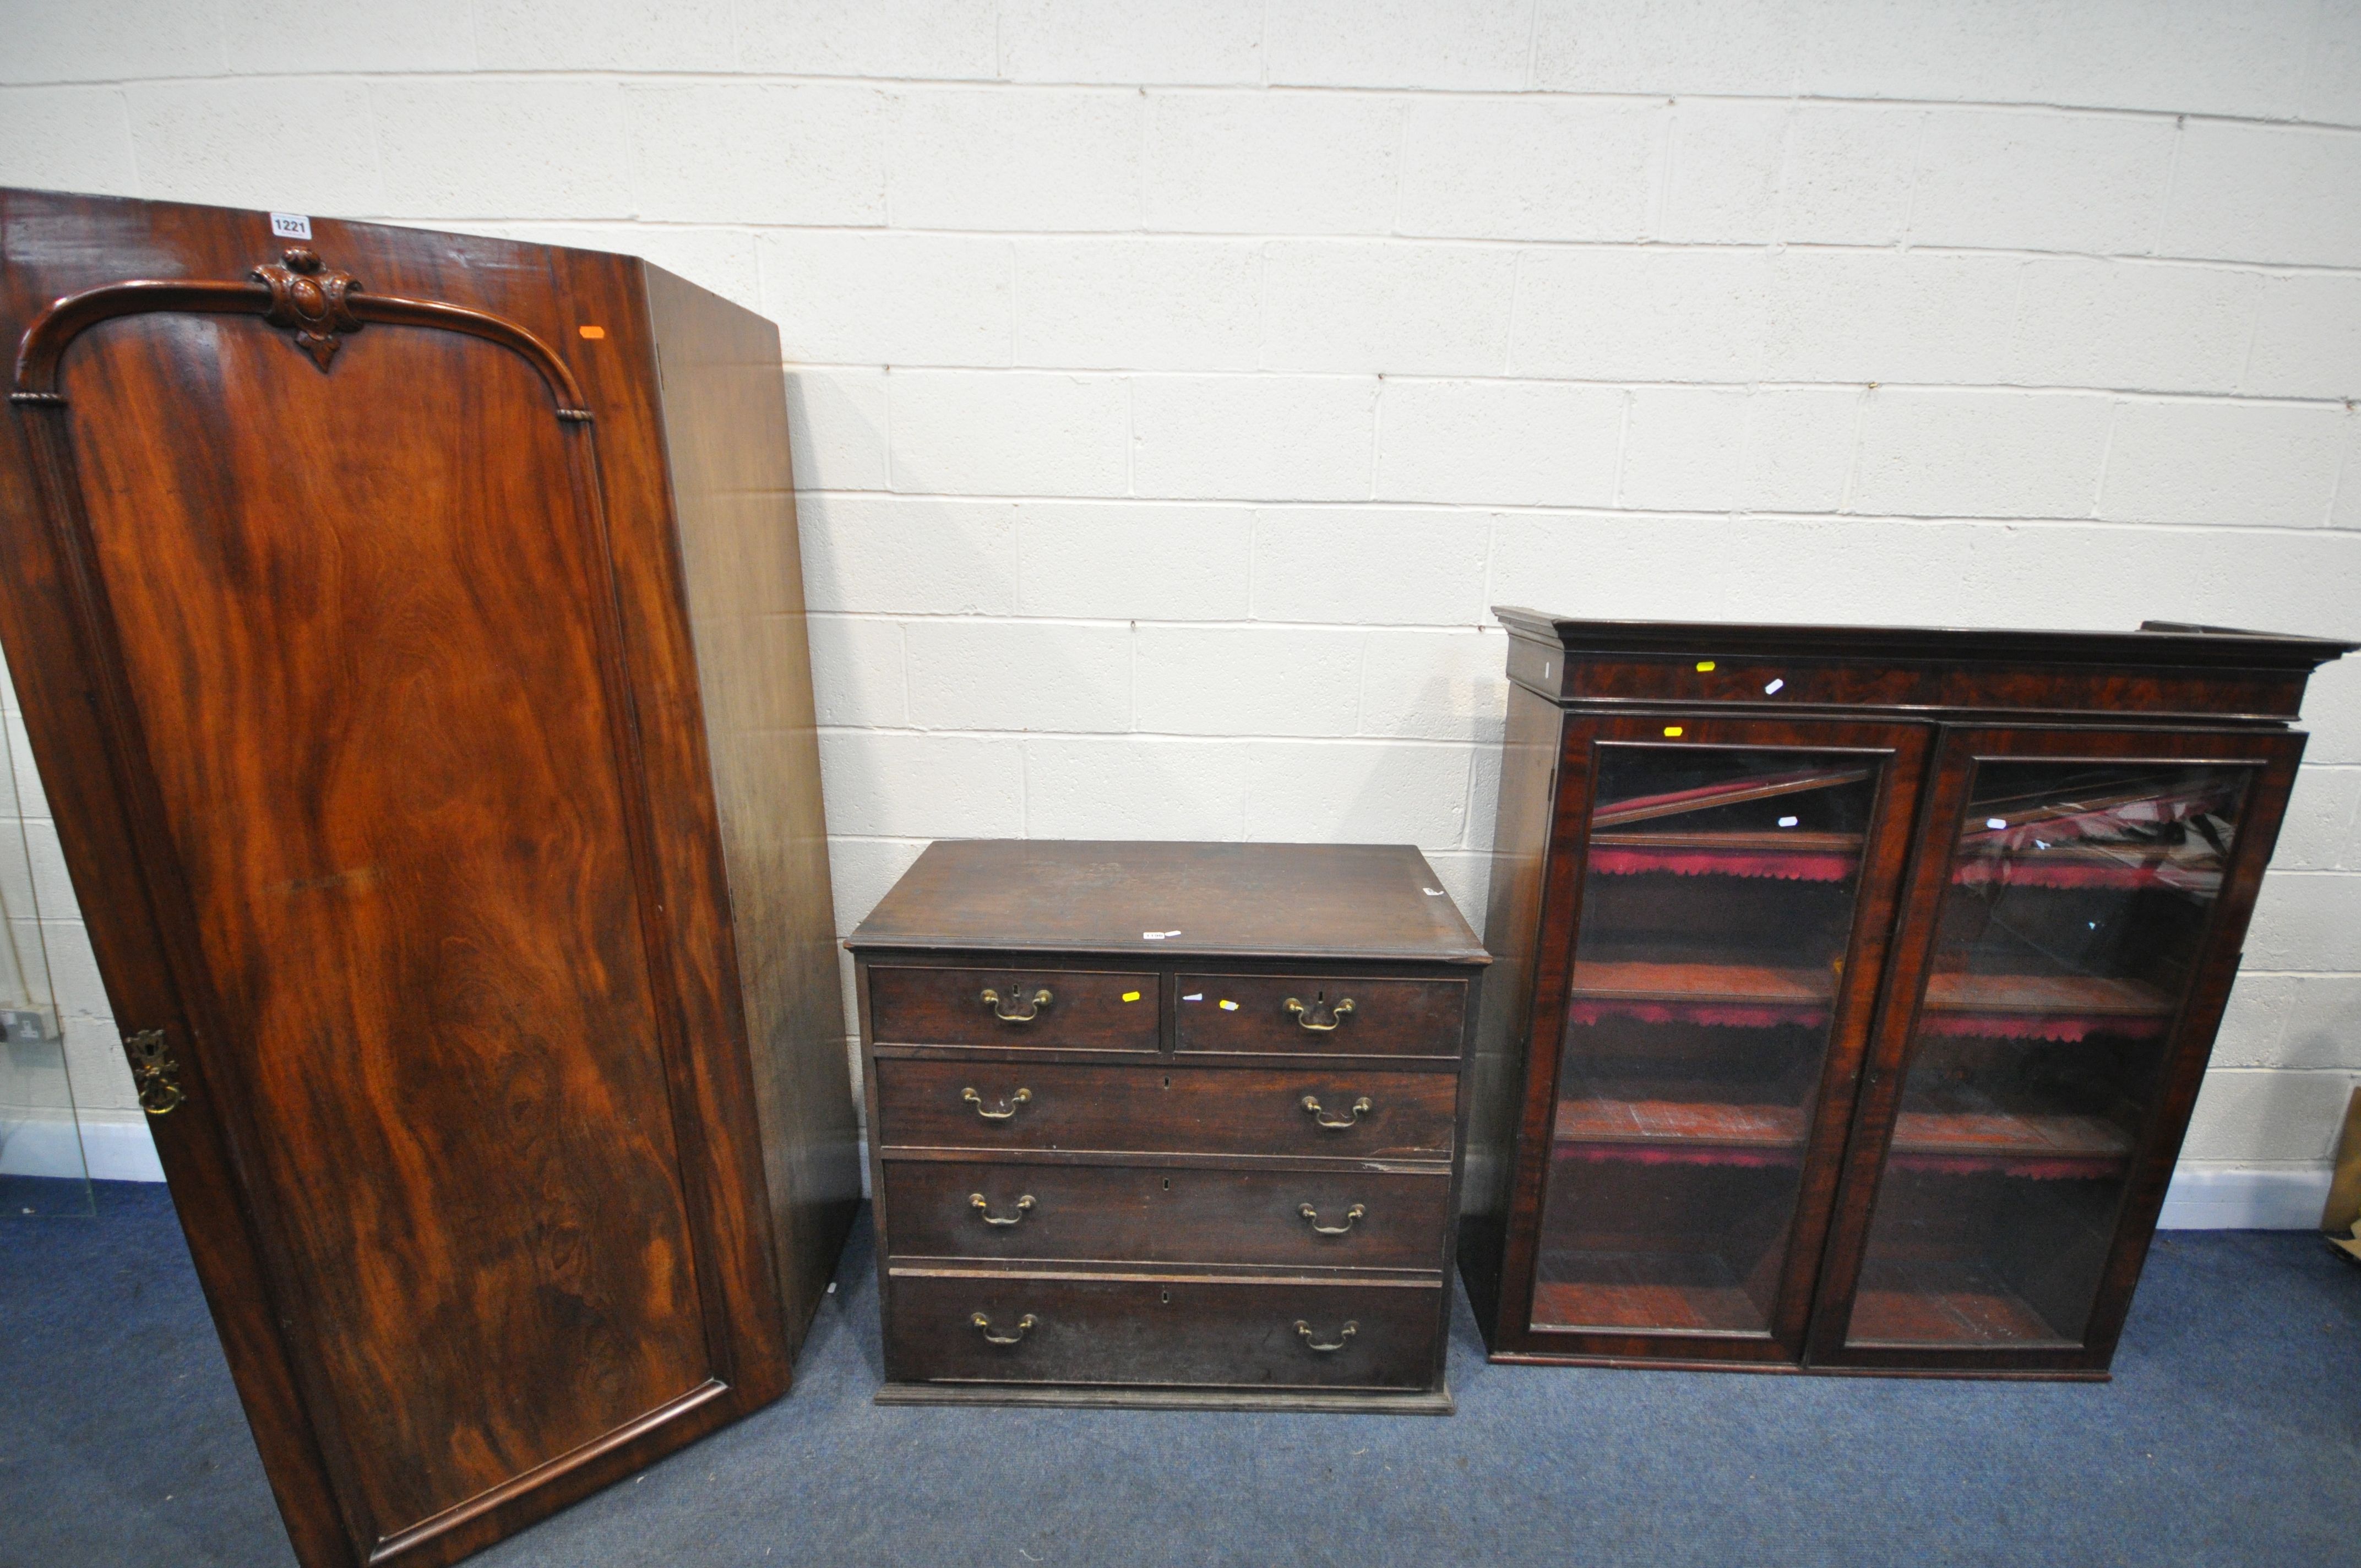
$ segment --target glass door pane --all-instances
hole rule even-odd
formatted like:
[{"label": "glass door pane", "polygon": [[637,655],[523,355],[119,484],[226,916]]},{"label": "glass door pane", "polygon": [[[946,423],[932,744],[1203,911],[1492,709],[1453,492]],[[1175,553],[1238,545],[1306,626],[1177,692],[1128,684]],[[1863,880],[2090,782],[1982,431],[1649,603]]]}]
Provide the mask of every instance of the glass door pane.
[{"label": "glass door pane", "polygon": [[[34,845],[45,844],[54,858],[54,840],[11,687],[0,671],[0,1218],[90,1215],[93,1210],[60,1021],[50,974]],[[71,911],[48,911],[50,919]]]},{"label": "glass door pane", "polygon": [[1557,1102],[1536,1257],[1531,1322],[1534,1328],[1770,1335],[1847,951],[1883,756],[1767,748],[1602,743],[1596,748],[1596,780],[1573,976],[1561,1047]]},{"label": "glass door pane", "polygon": [[2254,769],[2235,764],[1990,759],[1977,763],[1941,898],[1933,949],[1889,1152],[1875,1202],[1845,1343],[1853,1345],[2067,1347],[2082,1342],[2136,1148],[2157,1104],[2176,1017],[2192,981]]}]

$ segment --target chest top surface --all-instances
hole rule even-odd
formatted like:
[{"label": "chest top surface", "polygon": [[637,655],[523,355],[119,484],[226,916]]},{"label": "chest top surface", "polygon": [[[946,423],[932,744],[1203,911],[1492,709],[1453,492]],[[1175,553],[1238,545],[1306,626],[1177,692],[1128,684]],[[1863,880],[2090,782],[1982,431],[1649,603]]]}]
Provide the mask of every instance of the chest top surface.
[{"label": "chest top surface", "polygon": [[926,948],[1070,951],[1147,955],[1245,955],[1481,964],[1489,957],[1421,853],[1413,846],[1002,839],[939,841],[929,847],[845,942],[856,951]]}]

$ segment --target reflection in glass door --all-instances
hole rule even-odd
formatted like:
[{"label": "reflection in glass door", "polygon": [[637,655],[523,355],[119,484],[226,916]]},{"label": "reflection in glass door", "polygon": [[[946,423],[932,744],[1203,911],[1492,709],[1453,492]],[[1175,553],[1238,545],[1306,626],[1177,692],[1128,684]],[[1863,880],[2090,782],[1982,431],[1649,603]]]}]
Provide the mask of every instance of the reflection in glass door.
[{"label": "reflection in glass door", "polygon": [[1942,894],[1932,958],[1846,1337],[1848,1345],[2067,1347],[2083,1341],[2134,1154],[2162,1091],[2166,1052],[2220,895],[2252,769],[2226,764],[2004,760],[1978,762]]},{"label": "reflection in glass door", "polygon": [[1772,1333],[1817,1097],[1828,1051],[1884,755],[1755,748],[1599,743],[1575,963],[1567,1003],[1530,1321],[1534,1328],[1766,1335]]},{"label": "reflection in glass door", "polygon": [[33,846],[39,841],[55,856],[55,839],[35,778],[10,685],[0,678],[0,1219],[90,1214],[94,1212],[47,948],[50,920],[71,911],[43,911]]}]

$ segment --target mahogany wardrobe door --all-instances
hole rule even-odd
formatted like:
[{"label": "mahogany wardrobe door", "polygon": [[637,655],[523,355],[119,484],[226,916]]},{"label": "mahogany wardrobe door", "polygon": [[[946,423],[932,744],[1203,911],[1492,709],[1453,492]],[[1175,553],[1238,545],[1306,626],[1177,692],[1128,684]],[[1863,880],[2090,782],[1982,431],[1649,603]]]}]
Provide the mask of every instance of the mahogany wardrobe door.
[{"label": "mahogany wardrobe door", "polygon": [[60,302],[27,332],[13,402],[41,486],[42,516],[14,525],[70,609],[76,669],[93,695],[113,819],[81,822],[86,900],[112,924],[110,981],[180,1203],[282,1507],[304,1562],[445,1563],[721,1417],[735,1344],[689,1121],[674,1113],[680,1027],[650,867],[647,792],[624,667],[591,419],[564,363],[522,325],[454,305],[344,291],[338,274],[300,251],[248,280],[123,282]]},{"label": "mahogany wardrobe door", "polygon": [[1829,720],[1740,720],[1683,714],[1605,718],[1575,712],[1565,721],[1502,1293],[1522,1330],[1504,1332],[1501,1350],[1703,1363],[1791,1363],[1798,1359],[1929,732],[1927,726]]},{"label": "mahogany wardrobe door", "polygon": [[2240,958],[2239,948],[2304,742],[2290,733],[2008,729],[1947,729],[1938,753],[1846,1166],[1810,1352],[1817,1365],[2097,1373],[2112,1356]]}]

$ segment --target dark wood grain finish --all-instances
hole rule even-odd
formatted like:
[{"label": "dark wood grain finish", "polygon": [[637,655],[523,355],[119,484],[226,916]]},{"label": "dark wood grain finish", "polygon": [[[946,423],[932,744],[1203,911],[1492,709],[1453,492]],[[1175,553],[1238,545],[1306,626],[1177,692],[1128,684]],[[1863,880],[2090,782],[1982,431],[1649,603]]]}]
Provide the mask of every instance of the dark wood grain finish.
[{"label": "dark wood grain finish", "polygon": [[[789,1366],[730,928],[731,888],[715,843],[639,262],[317,219],[318,269],[282,255],[264,214],[0,192],[0,323],[20,352],[11,411],[0,422],[0,523],[11,557],[0,625],[113,1006],[127,1028],[161,1030],[189,1098],[151,1125],[277,1499],[304,1563],[448,1563],[778,1394]],[[568,362],[583,320],[605,323],[611,360]]]},{"label": "dark wood grain finish", "polygon": [[1554,886],[1562,902],[1573,862],[1550,851],[1557,811],[1556,773],[1563,742],[1564,716],[1557,706],[1511,684],[1505,716],[1499,794],[1489,871],[1485,936],[1495,962],[1484,986],[1467,1091],[1466,1166],[1459,1238],[1461,1268],[1479,1325],[1489,1342],[1496,1331],[1519,1133],[1521,1091],[1526,1073],[1530,1018],[1546,887]]},{"label": "dark wood grain finish", "polygon": [[1224,954],[1453,962],[1483,961],[1483,948],[1418,850],[1411,846],[1167,843],[1148,841],[969,840],[932,843],[846,942],[854,950],[967,948],[1128,954]]},{"label": "dark wood grain finish", "polygon": [[[701,1385],[706,1368],[696,1281],[672,1260],[694,1255],[669,1122],[615,1128],[615,1107],[665,1102],[656,1014],[605,670],[596,517],[577,510],[560,423],[547,417],[544,385],[512,356],[465,335],[386,333],[352,340],[331,377],[247,323],[138,315],[94,328],[63,378],[94,566],[219,1011],[222,1053],[236,1053],[252,1113],[275,1134],[257,1151],[323,1318],[340,1326],[321,1346],[333,1399],[368,1420],[390,1456],[356,1475],[371,1518],[407,1523],[433,1516]],[[290,465],[281,444],[329,451],[363,411],[412,396],[448,406],[449,437],[381,466]],[[479,1368],[498,1357],[550,1394],[522,1411]],[[227,389],[219,402],[171,399],[185,366],[203,361]],[[586,1352],[620,1373],[603,1385],[564,1376]],[[276,411],[268,427],[237,416],[249,405]],[[565,1240],[574,1231],[610,1238],[595,1250]],[[514,531],[476,527],[485,513],[515,520]],[[434,700],[452,687],[476,688],[478,701]],[[506,459],[488,467],[471,454],[500,444]],[[315,1179],[331,1150],[340,1180]]]},{"label": "dark wood grain finish", "polygon": [[[695,663],[683,660],[675,612],[665,624],[650,602],[643,641],[666,639],[670,708],[702,719],[705,777],[684,753],[656,784],[697,831],[680,834],[679,860],[710,859],[717,838],[729,901],[696,900],[679,924],[682,948],[710,957],[718,989],[733,966],[756,1111],[775,1269],[791,1359],[825,1293],[861,1202],[859,1127],[850,1088],[850,1029],[843,1014],[798,539],[777,328],[766,319],[635,258],[629,263],[643,291],[646,341],[627,318],[604,339],[576,338],[586,357],[610,345],[641,396],[659,387],[663,466],[679,546],[676,587],[653,552],[629,579],[651,597],[668,589],[685,605]],[[697,724],[660,726],[671,737],[693,740]]]},{"label": "dark wood grain finish", "polygon": [[[896,1306],[886,1332],[887,1376],[894,1380],[1270,1388],[1424,1388],[1436,1357],[1442,1281],[1279,1282],[1148,1275],[1121,1278],[896,1267],[892,1279]],[[993,1344],[985,1336],[1015,1337],[1027,1314],[1034,1321],[1015,1344]]]},{"label": "dark wood grain finish", "polygon": [[1435,1271],[1435,1237],[1448,1228],[1448,1168],[1419,1172],[1287,1170],[895,1161],[888,1163],[886,1222],[897,1256],[1022,1260],[1130,1259],[1158,1263],[1276,1265],[1294,1267]]},{"label": "dark wood grain finish", "polygon": [[[1148,1069],[883,1060],[876,1062],[880,1146],[1212,1153],[1448,1160],[1453,1149],[1456,1086],[1453,1077],[1433,1073],[1190,1068]],[[1366,1098],[1370,1108],[1356,1115],[1352,1107]]]},{"label": "dark wood grain finish", "polygon": [[[1494,1359],[1943,1375],[2103,1376],[2127,1308],[2237,962],[2237,947],[2301,747],[2285,729],[2313,667],[2353,648],[2341,641],[2161,624],[2110,634],[1568,621],[1507,609],[1511,691],[1488,939],[1499,959],[1477,1048],[1479,1068],[1522,1059],[1521,1073],[1477,1072],[1461,1265]],[[1985,758],[2252,762],[2257,770],[2182,1001],[2137,973],[1941,970],[1931,960],[1934,928],[1974,766]],[[1593,950],[1576,966],[1590,843],[1625,857],[1606,884],[1654,870],[1667,887],[1611,892],[1736,928],[1777,905],[1743,880],[1831,874],[1763,858],[1805,840],[1744,817],[1663,845],[1701,857],[1696,872],[1633,856],[1628,827],[1591,835],[1597,750],[1615,741],[1659,745],[1878,746],[1886,752],[1876,818],[1861,840],[1851,944],[1840,969],[1806,973],[1779,960],[1780,932],[1759,931],[1760,959],[1698,957],[1694,933],[1654,950]],[[1540,1229],[1553,1171],[1594,1172],[1619,1159],[1710,1173],[1800,1158],[1802,1178],[1787,1242],[1770,1308],[1733,1294],[1722,1321],[1705,1275],[1693,1287],[1650,1274],[1637,1255],[1585,1280],[1542,1277]],[[2080,1336],[2044,1338],[2039,1315],[1937,1247],[1867,1279],[1862,1253],[1882,1186],[1895,1179],[2111,1179],[2129,1168],[2095,1297]],[[2155,1041],[2173,1017],[2156,1099],[2082,1108],[1902,1101],[1922,1012],[1936,1039],[2027,1040],[2061,1012],[2070,1030]],[[1681,1097],[1677,1029],[1763,1024],[1829,1016],[1830,1047],[1806,1115],[1784,1102]],[[1576,1004],[1587,1028],[1601,1014],[1655,1021],[1660,1076],[1560,1103],[1564,1038]],[[1776,1124],[1776,1147],[1711,1132]],[[1850,856],[1851,837],[1821,835],[1815,852]],[[1708,872],[1729,883],[1718,905],[1697,895]],[[1619,1216],[1600,1212],[1591,1223],[1611,1254]],[[2142,715],[2182,722],[2176,729],[2122,728]],[[1638,829],[1662,836],[1679,821],[1650,819]],[[1478,1181],[1498,1147],[1505,1171]]]},{"label": "dark wood grain finish", "polygon": [[1293,975],[1235,975],[1182,970],[1176,979],[1177,1049],[1182,1054],[1254,1058],[1306,1055],[1349,1055],[1451,1059],[1458,1057],[1467,1008],[1467,982],[1373,978],[1336,972]]},{"label": "dark wood grain finish", "polygon": [[1160,1046],[1161,977],[1156,973],[1121,970],[1063,970],[1015,967],[986,969],[876,964],[867,971],[873,1033],[880,1043],[992,1046],[1016,1048],[1155,1053]]}]

